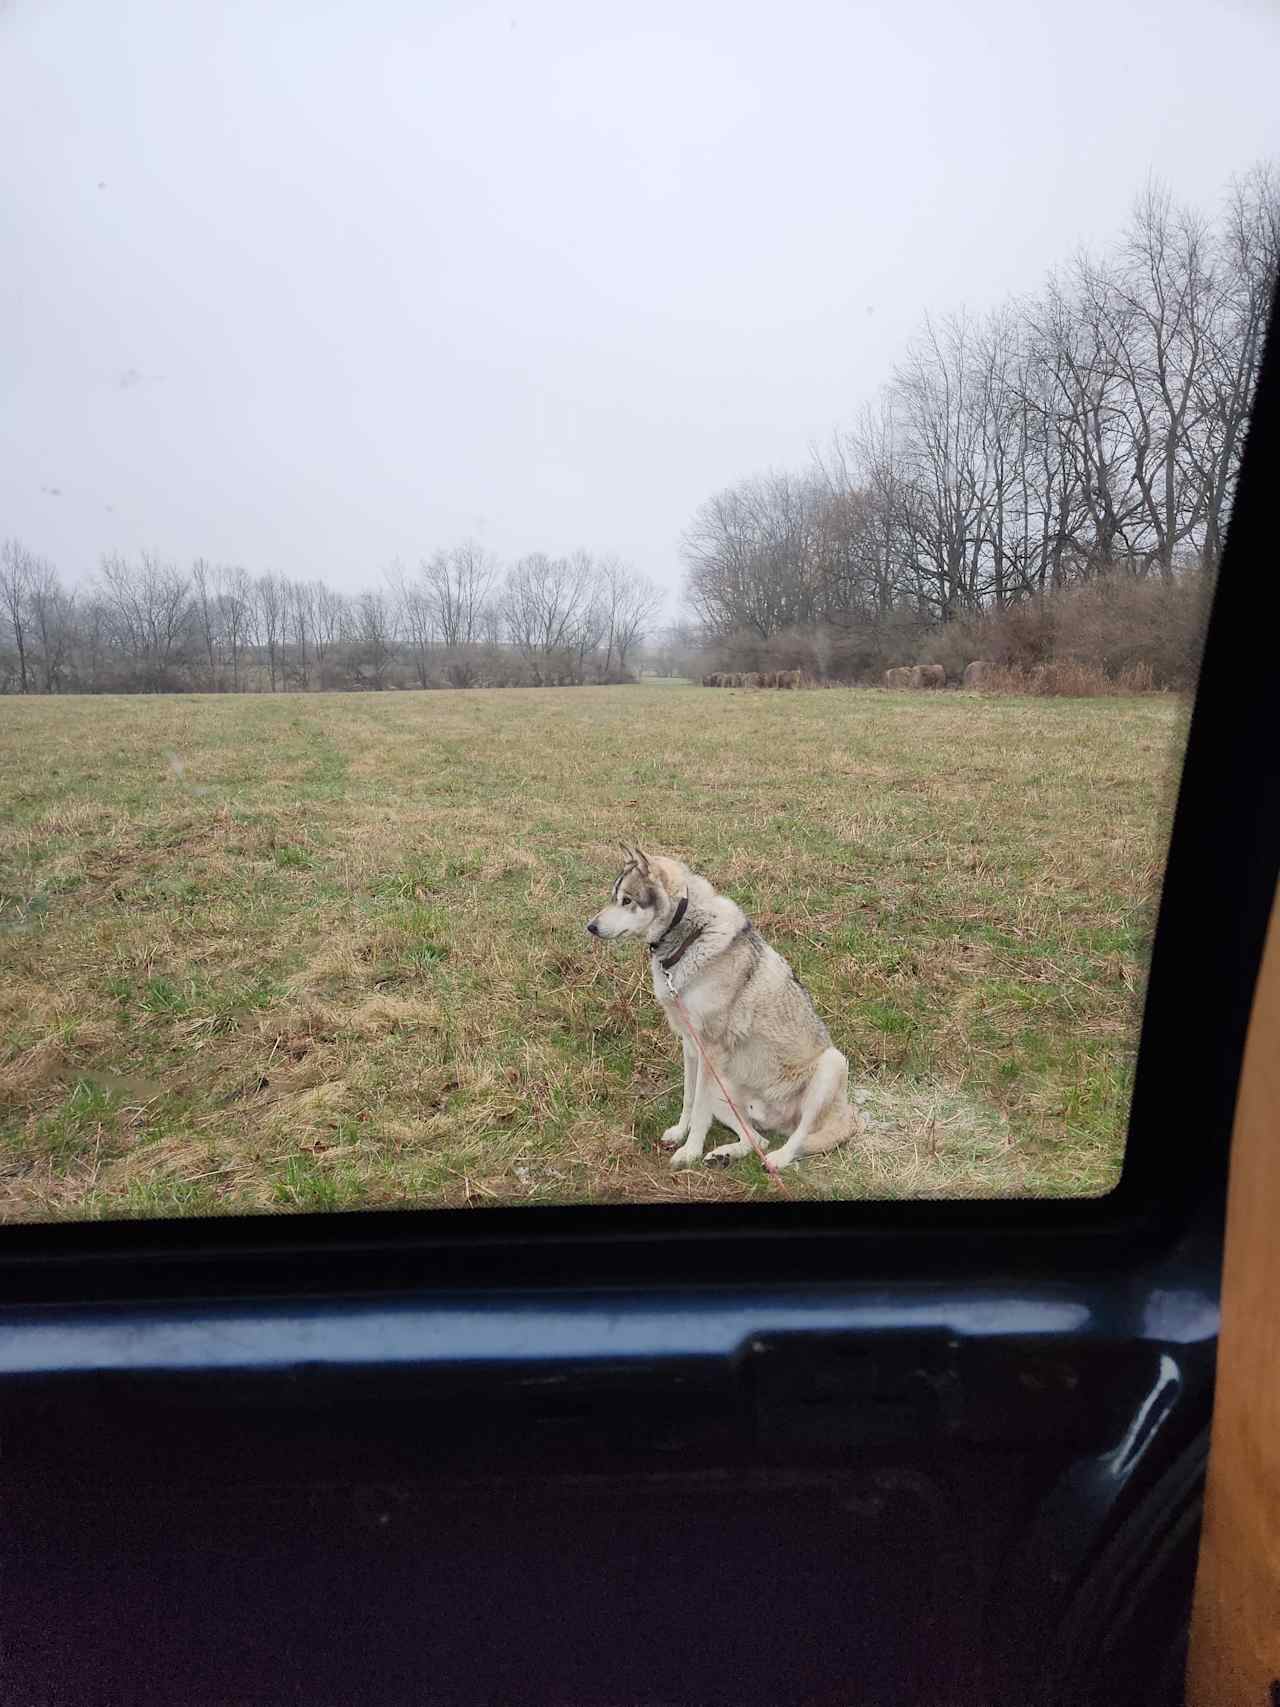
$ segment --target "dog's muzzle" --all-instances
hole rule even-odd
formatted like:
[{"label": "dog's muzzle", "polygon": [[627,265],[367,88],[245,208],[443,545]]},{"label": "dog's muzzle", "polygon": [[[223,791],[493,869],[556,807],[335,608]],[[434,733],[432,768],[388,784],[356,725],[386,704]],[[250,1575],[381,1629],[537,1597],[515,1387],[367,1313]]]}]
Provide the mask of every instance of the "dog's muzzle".
[{"label": "dog's muzzle", "polygon": [[597,922],[593,919],[587,923],[586,928],[587,932],[592,935],[598,937],[599,933]]}]

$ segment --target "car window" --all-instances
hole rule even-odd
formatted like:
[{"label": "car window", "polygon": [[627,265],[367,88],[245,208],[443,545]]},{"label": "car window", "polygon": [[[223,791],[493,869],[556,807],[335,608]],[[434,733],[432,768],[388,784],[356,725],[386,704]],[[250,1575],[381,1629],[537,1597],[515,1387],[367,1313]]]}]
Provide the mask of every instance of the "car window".
[{"label": "car window", "polygon": [[76,2],[0,13],[6,303],[16,342],[0,411],[0,1209],[8,1222],[461,1205],[1101,1196],[1119,1177],[1145,977],[1182,745],[1280,254],[1280,142],[1265,72],[1278,24],[1262,10],[1165,10],[1162,29],[1089,2],[1067,31],[999,4],[912,9],[676,10],[625,20],[570,7],[175,12],[147,1],[118,16]]}]

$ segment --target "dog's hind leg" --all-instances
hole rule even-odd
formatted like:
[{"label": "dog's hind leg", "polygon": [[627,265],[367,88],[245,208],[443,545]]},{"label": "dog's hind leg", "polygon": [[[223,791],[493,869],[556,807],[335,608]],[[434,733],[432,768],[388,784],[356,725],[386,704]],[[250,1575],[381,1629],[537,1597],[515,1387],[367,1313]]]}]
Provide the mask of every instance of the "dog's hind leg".
[{"label": "dog's hind leg", "polygon": [[840,1051],[831,1046],[820,1056],[802,1099],[800,1117],[796,1127],[786,1142],[766,1156],[766,1167],[773,1171],[789,1166],[803,1156],[831,1149],[843,1142],[857,1130],[857,1114],[847,1100],[848,1063]]},{"label": "dog's hind leg", "polygon": [[660,1142],[669,1147],[679,1146],[687,1138],[696,1097],[701,1066],[700,1060],[695,1046],[687,1036],[681,1036],[684,1073],[683,1099],[681,1113],[677,1123],[662,1133]]}]

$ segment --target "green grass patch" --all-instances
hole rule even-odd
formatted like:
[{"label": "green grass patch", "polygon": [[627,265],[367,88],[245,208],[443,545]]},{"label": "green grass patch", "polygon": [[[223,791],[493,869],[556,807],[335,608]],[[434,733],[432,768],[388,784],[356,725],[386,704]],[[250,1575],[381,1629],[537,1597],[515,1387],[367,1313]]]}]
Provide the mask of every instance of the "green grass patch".
[{"label": "green grass patch", "polygon": [[642,953],[592,943],[582,926],[606,899],[624,839],[689,860],[744,905],[808,987],[872,1112],[864,1142],[795,1175],[794,1196],[1098,1193],[1119,1168],[1140,999],[1183,721],[1168,700],[1061,701],[836,691],[769,697],[662,684],[614,690],[13,700],[0,727],[7,814],[0,826],[0,1213],[9,1219],[352,1207],[404,1203],[752,1200],[764,1189],[755,1164],[672,1177],[655,1139],[680,1109],[680,1055],[653,1002]]}]

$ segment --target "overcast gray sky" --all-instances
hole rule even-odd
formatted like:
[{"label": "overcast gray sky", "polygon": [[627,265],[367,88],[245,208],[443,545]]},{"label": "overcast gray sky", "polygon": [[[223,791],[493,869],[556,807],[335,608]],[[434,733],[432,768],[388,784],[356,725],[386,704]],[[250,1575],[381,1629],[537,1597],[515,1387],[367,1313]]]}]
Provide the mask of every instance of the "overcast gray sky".
[{"label": "overcast gray sky", "polygon": [[790,465],[875,393],[924,311],[986,306],[1038,280],[1077,245],[1110,237],[1149,170],[1186,198],[1211,207],[1231,173],[1280,148],[1280,14],[1272,0],[1082,0],[1033,8],[1023,0],[650,4],[493,3],[0,0],[0,313],[0,526],[79,579],[105,550],[198,555],[360,587],[390,563],[473,534],[505,557],[533,548],[613,550],[674,588],[680,531],[714,489],[764,467]]}]

